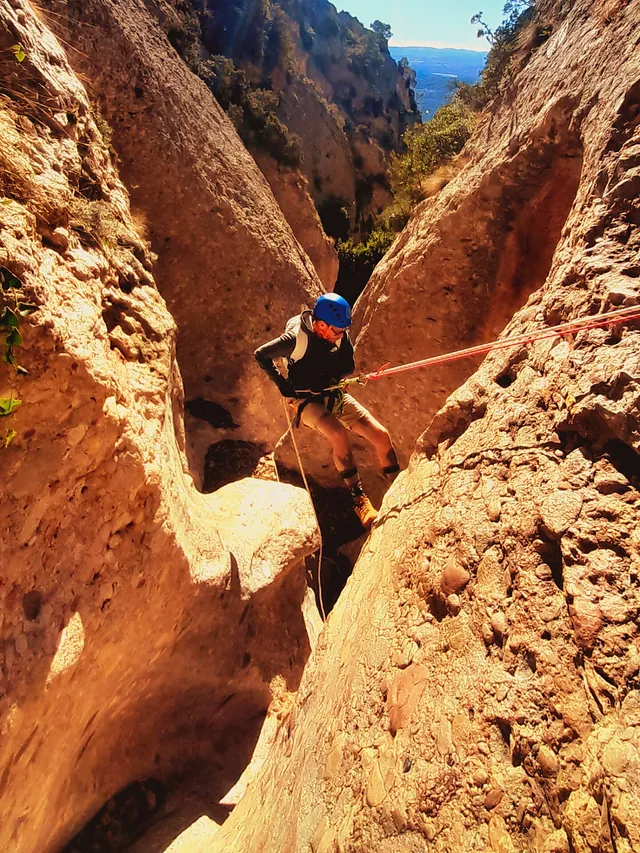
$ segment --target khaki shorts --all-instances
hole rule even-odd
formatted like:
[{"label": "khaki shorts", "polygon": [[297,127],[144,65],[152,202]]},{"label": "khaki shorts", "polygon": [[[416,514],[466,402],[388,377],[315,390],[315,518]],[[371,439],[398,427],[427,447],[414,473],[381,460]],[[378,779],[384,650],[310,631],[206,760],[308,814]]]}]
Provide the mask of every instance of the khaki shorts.
[{"label": "khaki shorts", "polygon": [[[346,428],[351,429],[354,424],[363,418],[371,418],[370,412],[349,394],[345,392],[342,404],[338,411],[331,412]],[[322,403],[309,402],[304,406],[300,418],[301,423],[308,428],[316,429],[320,419],[330,411]],[[288,403],[296,414],[301,404],[306,401],[300,399],[289,399]]]}]

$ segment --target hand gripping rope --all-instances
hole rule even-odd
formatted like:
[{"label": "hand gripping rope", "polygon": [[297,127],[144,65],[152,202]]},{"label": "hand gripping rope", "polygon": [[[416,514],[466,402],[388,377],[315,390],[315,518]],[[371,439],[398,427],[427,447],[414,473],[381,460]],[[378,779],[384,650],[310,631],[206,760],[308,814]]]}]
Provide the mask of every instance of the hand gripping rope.
[{"label": "hand gripping rope", "polygon": [[633,306],[606,313],[582,318],[552,327],[544,331],[503,339],[393,367],[389,367],[387,363],[375,371],[346,379],[326,390],[346,387],[352,384],[364,385],[369,381],[425,367],[430,367],[458,360],[487,354],[491,352],[520,346],[539,341],[563,336],[597,328],[609,326],[640,319],[640,306]]}]

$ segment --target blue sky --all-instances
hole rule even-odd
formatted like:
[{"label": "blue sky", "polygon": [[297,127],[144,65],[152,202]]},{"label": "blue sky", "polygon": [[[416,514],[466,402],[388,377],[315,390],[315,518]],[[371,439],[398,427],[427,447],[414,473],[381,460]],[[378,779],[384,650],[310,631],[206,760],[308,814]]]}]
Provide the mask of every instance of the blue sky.
[{"label": "blue sky", "polygon": [[338,10],[344,9],[356,17],[366,26],[377,19],[391,25],[393,35],[390,44],[394,46],[417,46],[452,47],[483,51],[489,48],[486,39],[476,39],[477,26],[469,24],[472,15],[482,10],[484,18],[493,30],[500,22],[505,0],[450,0],[444,3],[438,0],[359,0],[331,0]]}]

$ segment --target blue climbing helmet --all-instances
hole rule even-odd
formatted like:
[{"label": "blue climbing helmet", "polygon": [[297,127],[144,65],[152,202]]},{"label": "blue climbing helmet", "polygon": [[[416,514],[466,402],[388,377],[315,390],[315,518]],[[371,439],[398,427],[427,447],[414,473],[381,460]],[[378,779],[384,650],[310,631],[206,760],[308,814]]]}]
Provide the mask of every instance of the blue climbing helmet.
[{"label": "blue climbing helmet", "polygon": [[344,298],[336,293],[331,292],[323,294],[319,297],[314,306],[313,313],[314,319],[323,321],[329,325],[343,329],[348,328],[352,323],[350,306]]}]

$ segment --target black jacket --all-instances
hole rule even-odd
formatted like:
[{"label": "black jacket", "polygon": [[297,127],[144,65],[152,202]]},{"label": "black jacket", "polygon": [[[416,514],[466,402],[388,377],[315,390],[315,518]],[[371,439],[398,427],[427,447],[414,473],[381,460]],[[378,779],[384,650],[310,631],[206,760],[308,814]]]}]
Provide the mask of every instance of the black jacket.
[{"label": "black jacket", "polygon": [[[287,364],[289,383],[297,391],[309,391],[318,392],[334,384],[354,371],[354,360],[353,347],[346,331],[337,344],[333,344],[317,336],[313,330],[311,311],[303,311],[301,315],[288,321],[284,333],[279,337],[259,347],[254,354],[258,363],[281,389],[281,376],[274,364],[274,358],[284,358]],[[302,344],[301,335],[306,335],[306,346],[304,354],[299,358],[291,359],[297,344]]]}]

